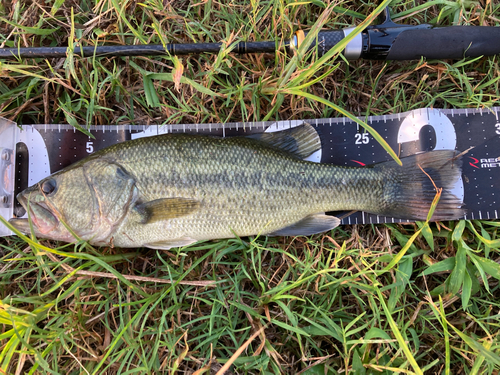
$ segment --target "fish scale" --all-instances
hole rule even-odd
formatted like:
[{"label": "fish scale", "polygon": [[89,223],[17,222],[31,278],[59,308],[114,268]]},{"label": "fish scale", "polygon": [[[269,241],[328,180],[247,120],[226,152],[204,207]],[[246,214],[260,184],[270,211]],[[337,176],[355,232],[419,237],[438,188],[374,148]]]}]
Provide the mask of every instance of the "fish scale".
[{"label": "fish scale", "polygon": [[[159,223],[145,233],[140,239],[143,243],[156,242],[168,233],[168,237],[177,238],[184,237],[189,231],[197,233],[196,239],[231,237],[234,233],[243,236],[250,234],[272,231],[292,223],[309,214],[332,208],[330,203],[321,200],[325,195],[330,194],[328,185],[316,190],[310,189],[318,179],[332,179],[328,172],[317,164],[304,162],[272,149],[257,153],[252,142],[241,140],[229,142],[225,141],[221,144],[236,143],[235,147],[222,147],[200,138],[199,144],[192,145],[191,137],[179,136],[158,138],[146,148],[142,142],[135,145],[138,153],[152,151],[148,160],[151,165],[166,155],[175,155],[166,163],[162,163],[163,168],[158,167],[146,168],[134,158],[134,151],[120,152],[114,161],[121,165],[136,178],[138,188],[143,194],[142,200],[153,200],[165,197],[189,197],[202,201],[200,210],[194,214],[173,220],[166,225]],[[160,176],[164,176],[173,170],[177,172],[178,178],[162,180]],[[123,226],[123,230],[141,236],[139,228]],[[305,167],[313,169],[306,177],[300,173]],[[193,169],[190,163],[196,155],[197,159]],[[311,196],[303,195],[303,190],[309,190]],[[281,172],[286,169],[287,179]],[[156,142],[168,144],[161,146]],[[296,190],[299,185],[302,190]]]}]

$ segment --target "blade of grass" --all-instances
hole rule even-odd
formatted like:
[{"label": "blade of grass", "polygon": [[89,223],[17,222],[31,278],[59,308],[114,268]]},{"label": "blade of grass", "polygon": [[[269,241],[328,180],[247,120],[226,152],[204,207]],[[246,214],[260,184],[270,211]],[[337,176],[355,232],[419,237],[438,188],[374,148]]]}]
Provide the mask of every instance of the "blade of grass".
[{"label": "blade of grass", "polygon": [[372,136],[384,149],[400,166],[402,163],[399,159],[397,155],[392,149],[382,136],[379,135],[377,131],[360,119],[356,117],[341,107],[327,100],[301,90],[298,90],[289,88],[282,91],[292,95],[305,97],[324,104],[330,107],[340,113],[344,116],[355,122],[369,132]]},{"label": "blade of grass", "polygon": [[[500,357],[487,348],[492,346],[489,344],[483,345],[467,335],[453,325],[449,323],[443,311],[442,313],[441,309],[437,307],[430,297],[428,295],[428,300],[431,307],[435,315],[441,319],[443,323],[448,325],[470,348],[488,360],[488,362],[495,364],[496,366],[500,366]],[[440,307],[443,303],[441,297],[439,297],[440,301]]]},{"label": "blade of grass", "polygon": [[379,301],[385,314],[385,316],[390,326],[394,336],[397,340],[400,347],[403,351],[408,361],[414,370],[415,374],[423,374],[423,372],[420,368],[405,341],[396,323],[393,319],[391,313],[386,305],[384,297],[378,288],[376,288],[376,292],[378,296]]}]

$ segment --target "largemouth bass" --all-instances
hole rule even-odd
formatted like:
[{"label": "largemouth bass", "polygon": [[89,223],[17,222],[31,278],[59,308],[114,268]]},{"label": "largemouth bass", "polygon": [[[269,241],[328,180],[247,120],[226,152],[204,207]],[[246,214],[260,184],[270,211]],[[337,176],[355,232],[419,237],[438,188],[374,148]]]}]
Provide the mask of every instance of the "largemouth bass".
[{"label": "largemouth bass", "polygon": [[[431,151],[402,159],[403,168],[391,160],[371,167],[353,168],[308,162],[302,159],[320,148],[320,139],[312,126],[306,125],[285,132],[265,134],[257,137],[218,138],[196,135],[170,134],[133,140],[108,147],[44,179],[20,193],[17,198],[28,212],[36,235],[40,237],[71,242],[77,237],[98,246],[145,247],[164,249],[188,245],[196,241],[254,235],[309,235],[329,230],[339,225],[339,219],[324,213],[329,211],[358,210],[385,216],[417,220],[425,220],[436,192],[434,184],[444,189],[433,216],[434,220],[457,219],[464,214],[460,199],[448,191],[461,175],[461,160],[455,157],[455,151]],[[30,233],[29,219],[11,219],[11,223],[21,231]]]}]

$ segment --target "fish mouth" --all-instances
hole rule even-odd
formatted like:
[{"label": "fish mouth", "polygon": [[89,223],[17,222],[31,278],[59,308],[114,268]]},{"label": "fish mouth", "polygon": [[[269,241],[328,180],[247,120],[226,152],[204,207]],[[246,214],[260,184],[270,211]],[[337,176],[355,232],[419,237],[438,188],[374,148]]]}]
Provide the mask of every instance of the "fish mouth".
[{"label": "fish mouth", "polygon": [[[29,206],[30,218],[38,233],[44,235],[49,233],[56,228],[59,223],[58,218],[42,203],[36,203],[30,200],[28,205],[28,200],[22,193],[17,196],[18,200],[27,211]],[[30,226],[29,219],[15,218],[8,221],[18,230],[25,233],[30,233],[31,229]]]}]

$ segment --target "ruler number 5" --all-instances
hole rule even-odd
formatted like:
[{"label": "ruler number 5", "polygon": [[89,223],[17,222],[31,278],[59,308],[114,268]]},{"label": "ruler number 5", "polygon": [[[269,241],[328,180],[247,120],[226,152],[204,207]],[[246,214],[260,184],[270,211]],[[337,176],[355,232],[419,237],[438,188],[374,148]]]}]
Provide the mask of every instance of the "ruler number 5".
[{"label": "ruler number 5", "polygon": [[500,123],[496,123],[495,125],[496,129],[496,134],[500,135]]},{"label": "ruler number 5", "polygon": [[88,154],[93,153],[94,149],[93,142],[87,142],[86,145],[86,150]]},{"label": "ruler number 5", "polygon": [[359,145],[362,144],[368,144],[369,142],[369,138],[368,133],[356,133],[355,136],[355,144]]}]

